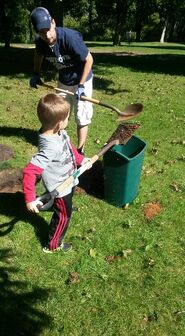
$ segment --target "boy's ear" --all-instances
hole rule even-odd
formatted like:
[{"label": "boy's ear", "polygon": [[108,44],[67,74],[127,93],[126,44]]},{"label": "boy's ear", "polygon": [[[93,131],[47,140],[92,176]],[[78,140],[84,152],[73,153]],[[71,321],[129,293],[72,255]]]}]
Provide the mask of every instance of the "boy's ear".
[{"label": "boy's ear", "polygon": [[55,133],[56,133],[60,130],[62,125],[61,126],[61,121],[59,122],[55,125],[54,132]]},{"label": "boy's ear", "polygon": [[64,127],[64,122],[63,121],[59,121],[58,124],[59,130],[64,128],[63,125]]}]

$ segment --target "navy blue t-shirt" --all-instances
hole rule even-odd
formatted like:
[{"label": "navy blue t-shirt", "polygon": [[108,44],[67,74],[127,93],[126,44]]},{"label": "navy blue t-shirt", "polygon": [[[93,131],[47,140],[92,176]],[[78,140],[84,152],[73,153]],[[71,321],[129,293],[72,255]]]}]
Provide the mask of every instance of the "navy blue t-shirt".
[{"label": "navy blue t-shirt", "polygon": [[[46,60],[54,66],[59,72],[59,81],[66,85],[74,85],[78,84],[81,78],[84,67],[85,59],[87,56],[89,51],[84,42],[80,33],[79,32],[68,28],[56,27],[57,39],[53,47],[48,46],[48,44],[41,39],[41,37],[36,38],[36,49],[37,53],[44,56]],[[92,71],[90,71],[87,80],[92,76]]]}]

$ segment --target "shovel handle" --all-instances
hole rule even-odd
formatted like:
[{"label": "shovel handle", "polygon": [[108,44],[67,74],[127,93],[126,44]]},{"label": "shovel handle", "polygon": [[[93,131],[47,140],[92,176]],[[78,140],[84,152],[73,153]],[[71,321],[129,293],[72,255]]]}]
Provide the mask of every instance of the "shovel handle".
[{"label": "shovel handle", "polygon": [[100,156],[104,155],[104,153],[108,151],[111,147],[117,144],[119,144],[119,140],[113,140],[104,146],[97,154],[90,158],[90,160],[88,161],[73,173],[73,175],[72,175],[66,179],[63,183],[59,185],[56,189],[58,192],[62,191],[73,182],[75,178],[79,177],[81,175],[88,169],[98,160]]},{"label": "shovel handle", "polygon": [[90,158],[90,160],[88,161],[83,165],[62,183],[54,190],[52,192],[44,194],[44,195],[36,199],[42,201],[46,200],[46,202],[43,206],[39,207],[39,211],[44,211],[49,209],[52,205],[54,201],[54,199],[59,193],[60,192],[64,190],[70,185],[74,182],[74,180],[82,174],[88,169],[98,160],[100,156],[104,155],[104,153],[108,151],[111,147],[117,144],[119,144],[119,140],[113,140],[104,146],[97,154]]},{"label": "shovel handle", "polygon": [[[140,103],[131,104],[127,106],[123,112],[122,112],[117,108],[114,106],[101,101],[90,97],[85,96],[81,96],[81,100],[90,102],[98,105],[103,106],[112,110],[116,112],[119,116],[117,120],[118,121],[128,120],[136,116],[142,111],[143,107],[144,106]],[[68,90],[63,89],[59,88],[54,88],[54,87],[50,85],[44,84],[46,87],[54,89],[57,91],[63,92],[70,95],[75,95],[75,93]]]},{"label": "shovel handle", "polygon": [[[92,103],[96,104],[100,104],[100,101],[96,99],[92,98],[82,95],[81,98],[81,100],[86,101],[92,102]],[[55,88],[55,90],[60,91],[67,94],[74,96],[75,94],[74,92],[67,90],[59,88]]]},{"label": "shovel handle", "polygon": [[[111,105],[96,99],[82,95],[80,99],[83,101],[87,101],[92,103],[95,104],[106,107],[110,109],[115,111],[116,112],[120,115],[122,115],[122,111],[121,113],[120,110],[115,107]],[[59,88],[55,88],[55,90],[60,91],[67,94],[72,95],[73,95],[74,97],[75,93],[68,90],[63,89]]]}]

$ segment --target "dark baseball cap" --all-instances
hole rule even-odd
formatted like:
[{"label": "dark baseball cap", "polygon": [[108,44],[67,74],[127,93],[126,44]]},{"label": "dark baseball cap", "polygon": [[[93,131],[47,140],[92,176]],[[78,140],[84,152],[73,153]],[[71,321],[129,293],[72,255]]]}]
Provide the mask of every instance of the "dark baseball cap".
[{"label": "dark baseball cap", "polygon": [[32,12],[30,17],[31,19],[31,21],[36,32],[37,32],[43,29],[50,29],[51,25],[52,18],[51,18],[50,14],[46,8],[42,7],[36,7]]}]

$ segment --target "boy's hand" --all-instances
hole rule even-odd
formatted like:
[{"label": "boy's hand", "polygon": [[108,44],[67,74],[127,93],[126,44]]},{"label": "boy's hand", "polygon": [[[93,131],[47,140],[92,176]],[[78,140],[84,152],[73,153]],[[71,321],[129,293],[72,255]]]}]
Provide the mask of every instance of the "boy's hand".
[{"label": "boy's hand", "polygon": [[43,205],[44,204],[40,201],[36,200],[28,203],[26,203],[27,210],[34,213],[39,213],[39,207]]},{"label": "boy's hand", "polygon": [[81,165],[82,165],[86,164],[87,168],[88,169],[92,168],[92,165],[91,158],[88,158],[86,157],[82,160]]}]

